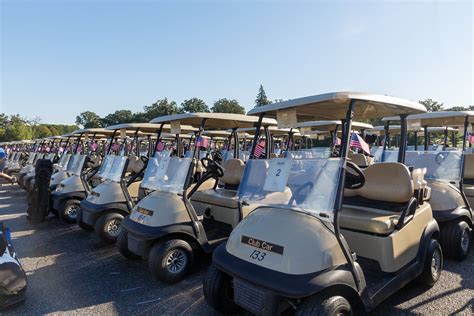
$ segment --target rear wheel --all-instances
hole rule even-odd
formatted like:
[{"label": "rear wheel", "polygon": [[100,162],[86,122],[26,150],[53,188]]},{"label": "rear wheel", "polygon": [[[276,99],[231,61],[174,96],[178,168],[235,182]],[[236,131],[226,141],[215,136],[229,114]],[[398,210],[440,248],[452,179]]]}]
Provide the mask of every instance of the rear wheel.
[{"label": "rear wheel", "polygon": [[420,277],[420,281],[426,286],[431,287],[437,282],[440,277],[443,266],[443,255],[442,251],[441,246],[437,240],[433,239],[430,242],[427,253],[426,254],[423,271]]},{"label": "rear wheel", "polygon": [[124,257],[128,259],[135,260],[140,259],[140,256],[137,255],[132,252],[128,249],[128,233],[123,227],[117,238],[117,240],[116,244],[119,251]]},{"label": "rear wheel", "polygon": [[203,283],[203,292],[206,302],[213,308],[218,311],[222,313],[235,313],[240,309],[238,305],[234,302],[233,298],[234,296],[232,284],[231,277],[225,274],[219,270],[213,265],[211,265],[207,273]]},{"label": "rear wheel", "polygon": [[62,209],[58,210],[58,217],[62,220],[68,223],[75,223],[77,218],[77,213],[80,208],[80,201],[76,199],[67,199],[63,204]]},{"label": "rear wheel", "polygon": [[471,230],[468,224],[464,221],[450,223],[442,227],[441,234],[441,240],[444,251],[446,256],[458,260],[462,260],[466,258],[469,252],[471,245]]},{"label": "rear wheel", "polygon": [[299,306],[296,312],[296,316],[307,316],[346,315],[352,315],[352,309],[350,304],[348,300],[341,296],[316,296],[305,301]]},{"label": "rear wheel", "polygon": [[86,231],[90,231],[94,230],[94,227],[83,222],[82,217],[83,219],[83,211],[80,207],[77,212],[77,216],[76,219],[79,226],[80,227],[84,230]]},{"label": "rear wheel", "polygon": [[95,231],[98,237],[103,241],[107,243],[111,244],[115,243],[119,234],[121,230],[121,222],[124,216],[118,213],[108,213],[101,216],[96,222],[95,227]]},{"label": "rear wheel", "polygon": [[193,251],[190,245],[185,240],[175,239],[155,244],[150,251],[148,262],[149,268],[153,276],[165,283],[172,284],[181,281],[192,266],[193,260]]}]

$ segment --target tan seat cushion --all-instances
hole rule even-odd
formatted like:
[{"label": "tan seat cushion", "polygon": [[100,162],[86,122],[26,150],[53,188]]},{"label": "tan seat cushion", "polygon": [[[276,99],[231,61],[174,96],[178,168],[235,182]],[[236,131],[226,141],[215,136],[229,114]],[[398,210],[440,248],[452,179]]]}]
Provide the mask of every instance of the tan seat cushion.
[{"label": "tan seat cushion", "polygon": [[339,217],[339,221],[341,228],[350,229],[371,233],[383,235],[388,235],[393,231],[399,219],[400,214],[393,212],[363,207],[344,205]]},{"label": "tan seat cushion", "polygon": [[464,157],[464,161],[465,165],[464,170],[464,178],[467,179],[474,179],[474,154],[465,154]]},{"label": "tan seat cushion", "polygon": [[362,167],[366,167],[369,165],[366,156],[363,154],[358,154],[350,153],[348,156],[354,164],[355,163],[357,166]]},{"label": "tan seat cushion", "polygon": [[466,196],[470,197],[474,197],[474,185],[463,185],[463,190]]},{"label": "tan seat cushion", "polygon": [[245,165],[243,161],[239,159],[233,158],[234,159],[229,159],[224,162],[222,166],[224,170],[224,174],[220,179],[223,183],[228,184],[235,185],[239,185],[243,174],[244,168]]},{"label": "tan seat cushion", "polygon": [[130,172],[139,173],[144,166],[144,163],[139,157],[135,156],[130,156],[129,159],[127,170],[127,172]]},{"label": "tan seat cushion", "polygon": [[207,204],[221,206],[229,208],[238,208],[238,201],[237,192],[234,190],[217,189],[215,190],[211,190],[199,191],[194,194],[191,199],[193,201],[199,202]]}]

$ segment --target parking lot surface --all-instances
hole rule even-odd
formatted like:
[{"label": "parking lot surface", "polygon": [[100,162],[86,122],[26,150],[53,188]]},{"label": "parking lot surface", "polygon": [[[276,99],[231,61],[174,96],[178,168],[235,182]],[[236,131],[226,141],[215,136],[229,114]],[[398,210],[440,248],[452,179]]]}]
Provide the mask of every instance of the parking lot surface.
[{"label": "parking lot surface", "polygon": [[[5,221],[12,231],[13,242],[28,278],[27,298],[24,304],[9,310],[6,314],[22,314],[33,315],[53,313],[80,314],[122,314],[217,315],[214,311],[206,305],[202,293],[202,281],[209,263],[210,258],[203,258],[199,268],[181,283],[169,286],[152,279],[145,262],[127,260],[120,255],[114,246],[106,246],[97,239],[94,233],[86,232],[75,225],[69,225],[62,223],[52,216],[42,223],[34,224],[26,220],[26,193],[15,185],[2,185],[0,189],[0,220]],[[373,311],[372,315],[440,315],[453,314],[472,315],[474,302],[474,250],[464,262],[445,261],[445,269],[438,283],[430,290],[422,289],[416,284],[410,284]]]}]

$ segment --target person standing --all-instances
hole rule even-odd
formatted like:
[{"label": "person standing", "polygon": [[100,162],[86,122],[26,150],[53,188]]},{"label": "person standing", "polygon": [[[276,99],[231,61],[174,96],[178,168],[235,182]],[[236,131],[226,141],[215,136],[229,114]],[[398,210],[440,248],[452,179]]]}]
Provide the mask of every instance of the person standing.
[{"label": "person standing", "polygon": [[3,172],[6,166],[6,161],[7,155],[5,151],[1,146],[0,148],[0,178],[6,179],[7,180],[13,184],[14,184],[16,180],[15,177],[10,176]]}]

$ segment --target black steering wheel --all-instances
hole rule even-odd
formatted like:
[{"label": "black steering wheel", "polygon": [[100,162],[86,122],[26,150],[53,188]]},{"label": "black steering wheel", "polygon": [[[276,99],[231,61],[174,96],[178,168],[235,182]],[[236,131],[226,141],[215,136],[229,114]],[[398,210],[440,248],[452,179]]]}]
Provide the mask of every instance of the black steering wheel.
[{"label": "black steering wheel", "polygon": [[346,166],[346,170],[344,187],[347,189],[358,189],[362,187],[365,183],[365,176],[362,170],[355,163],[351,161],[347,161]]},{"label": "black steering wheel", "polygon": [[435,156],[435,160],[438,165],[442,165],[442,164],[447,157],[449,153],[441,152],[439,153]]},{"label": "black steering wheel", "polygon": [[211,153],[212,160],[218,163],[222,163],[224,159],[222,154],[223,153],[219,151],[215,151]]},{"label": "black steering wheel", "polygon": [[144,163],[147,164],[147,163],[149,159],[147,156],[140,156],[140,160]]},{"label": "black steering wheel", "polygon": [[224,175],[224,170],[221,165],[217,162],[208,158],[203,158],[202,157],[201,162],[206,169],[206,173],[208,173],[216,176],[220,178],[221,177]]},{"label": "black steering wheel", "polygon": [[304,200],[305,194],[305,190],[307,187],[310,191],[313,190],[314,184],[313,182],[307,182],[297,188],[290,199],[288,205],[292,205],[294,201],[297,201],[297,203],[303,202]]}]

